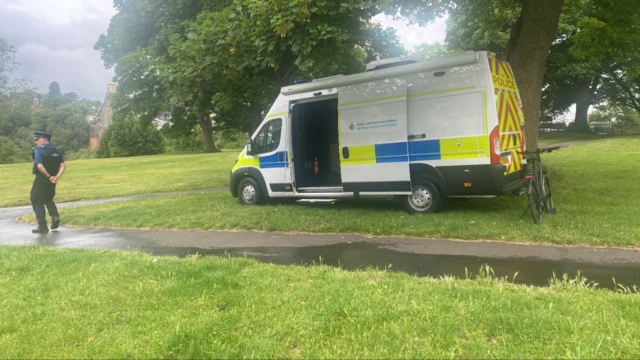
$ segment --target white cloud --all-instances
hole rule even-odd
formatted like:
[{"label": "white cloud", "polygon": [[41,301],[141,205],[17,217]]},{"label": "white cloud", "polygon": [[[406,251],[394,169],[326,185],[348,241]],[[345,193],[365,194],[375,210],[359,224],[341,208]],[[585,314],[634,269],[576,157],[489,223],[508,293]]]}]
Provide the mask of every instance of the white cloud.
[{"label": "white cloud", "polygon": [[[12,74],[14,78],[29,78],[41,93],[46,91],[49,83],[53,81],[59,82],[64,92],[75,92],[82,97],[99,100],[103,99],[106,85],[113,76],[113,70],[105,70],[99,53],[93,50],[93,46],[101,33],[105,33],[111,17],[116,13],[111,0],[0,0],[0,34],[18,49],[17,60],[21,66]],[[440,18],[424,28],[394,20],[390,16],[380,15],[373,18],[382,24],[396,29],[404,47],[411,51],[421,43],[443,42],[445,37],[445,18]]]},{"label": "white cloud", "polygon": [[113,6],[112,0],[0,0],[0,4],[4,3],[7,8],[23,12],[28,14],[39,21],[43,21],[53,25],[63,25],[84,20],[98,20],[112,17],[116,12]]},{"label": "white cloud", "polygon": [[20,66],[11,74],[13,78],[29,78],[40,92],[46,92],[50,82],[57,81],[60,85],[63,92],[75,92],[81,97],[96,100],[103,100],[106,89],[106,83],[111,82],[114,70],[105,70],[99,52],[92,49],[100,34],[106,32],[111,17],[116,13],[111,0],[0,0],[0,36],[7,39],[17,50],[16,60]]},{"label": "white cloud", "polygon": [[425,27],[421,27],[416,25],[409,25],[406,21],[395,20],[390,16],[380,14],[373,18],[374,21],[380,22],[383,26],[395,28],[403,46],[408,50],[412,50],[418,45],[425,43],[444,42],[446,34],[446,26],[445,22],[448,17],[437,18],[434,22],[429,24]]},{"label": "white cloud", "polygon": [[106,89],[106,83],[110,82],[113,76],[113,69],[105,70],[99,53],[90,48],[72,49],[53,49],[40,44],[30,43],[18,48],[17,59],[21,66],[12,74],[17,78],[29,78],[41,92],[46,92],[50,83],[54,81],[59,82],[62,92],[75,92],[81,97],[96,100],[103,100]]}]

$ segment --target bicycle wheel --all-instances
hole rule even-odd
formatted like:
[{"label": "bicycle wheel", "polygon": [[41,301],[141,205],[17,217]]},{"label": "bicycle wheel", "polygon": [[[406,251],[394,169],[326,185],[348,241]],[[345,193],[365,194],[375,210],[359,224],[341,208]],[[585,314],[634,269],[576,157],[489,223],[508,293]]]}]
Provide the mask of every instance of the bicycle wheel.
[{"label": "bicycle wheel", "polygon": [[536,180],[529,181],[527,192],[528,196],[529,207],[534,223],[538,224],[542,221],[543,202],[540,194],[540,190],[538,184]]},{"label": "bicycle wheel", "polygon": [[549,177],[543,172],[543,181],[541,182],[543,199],[545,211],[548,213],[553,214],[555,213],[555,209],[553,203],[552,193],[550,183]]}]

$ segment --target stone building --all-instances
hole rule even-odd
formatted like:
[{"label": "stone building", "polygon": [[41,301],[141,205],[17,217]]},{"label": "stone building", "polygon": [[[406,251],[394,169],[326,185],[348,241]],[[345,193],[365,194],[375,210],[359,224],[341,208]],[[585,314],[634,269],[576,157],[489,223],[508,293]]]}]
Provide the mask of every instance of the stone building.
[{"label": "stone building", "polygon": [[88,116],[87,119],[90,125],[89,137],[90,139],[90,148],[94,149],[98,147],[103,133],[112,123],[113,110],[110,101],[109,96],[116,91],[117,84],[113,83],[109,83],[107,86],[107,90],[104,101],[98,110],[96,116]]}]

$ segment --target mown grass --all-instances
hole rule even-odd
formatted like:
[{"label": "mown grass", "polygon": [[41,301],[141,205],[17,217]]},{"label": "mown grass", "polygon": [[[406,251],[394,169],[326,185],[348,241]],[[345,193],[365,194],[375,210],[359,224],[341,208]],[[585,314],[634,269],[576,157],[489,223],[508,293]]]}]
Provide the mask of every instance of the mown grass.
[{"label": "mown grass", "polygon": [[560,281],[547,288],[533,288],[516,285],[484,275],[475,280],[417,278],[404,274],[373,270],[350,272],[326,266],[300,267],[263,264],[247,259],[154,257],[134,252],[130,253],[55,249],[46,247],[0,247],[0,358],[15,358],[353,358],[636,358],[640,356],[640,310],[638,295],[591,289],[584,281]]},{"label": "mown grass", "polygon": [[[397,235],[434,238],[487,239],[526,242],[563,244],[606,245],[626,247],[640,246],[640,192],[634,172],[640,158],[640,137],[626,137],[598,141],[564,149],[542,157],[550,170],[554,198],[558,213],[554,215],[544,215],[542,225],[534,225],[529,214],[521,217],[527,206],[526,197],[506,197],[485,199],[449,200],[441,213],[423,216],[412,216],[405,213],[399,201],[386,199],[344,200],[332,206],[322,205],[299,205],[291,201],[275,202],[262,206],[242,206],[227,193],[216,193],[176,196],[66,209],[62,211],[63,224],[81,226],[139,228],[249,230],[306,232],[317,233],[356,233],[378,235]],[[22,221],[33,221],[33,215],[24,217]]]},{"label": "mown grass", "polygon": [[[229,150],[218,154],[191,154],[148,156],[125,158],[80,160],[67,162],[68,170],[57,189],[56,201],[62,202],[161,192],[195,190],[228,185],[230,170],[240,150]],[[31,172],[31,164],[0,165],[0,207],[23,205],[29,204],[29,194],[33,179]],[[566,141],[603,138],[598,135],[561,132],[561,133],[540,133],[540,145],[544,146]]]},{"label": "mown grass", "polygon": [[539,147],[551,145],[564,142],[584,140],[597,140],[604,139],[610,136],[593,133],[587,133],[565,132],[540,132],[538,142]]},{"label": "mown grass", "polygon": [[[80,160],[67,162],[67,171],[57,187],[56,201],[61,202],[160,192],[174,191],[195,190],[227,185],[229,180],[229,172],[238,153],[235,149],[227,152],[213,154],[145,156],[125,158]],[[23,205],[29,204],[29,196],[33,179],[31,163],[0,165],[0,207]]]}]

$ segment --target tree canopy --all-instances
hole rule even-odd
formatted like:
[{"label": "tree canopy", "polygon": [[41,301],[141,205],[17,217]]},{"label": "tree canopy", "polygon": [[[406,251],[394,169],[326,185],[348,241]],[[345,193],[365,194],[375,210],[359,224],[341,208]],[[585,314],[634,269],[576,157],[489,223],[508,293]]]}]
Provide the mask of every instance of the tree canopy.
[{"label": "tree canopy", "polygon": [[[634,98],[632,69],[640,64],[638,57],[640,47],[638,6],[634,1],[590,0],[566,0],[559,19],[559,23],[546,65],[544,74],[542,112],[547,115],[554,115],[566,112],[572,105],[576,104],[576,116],[574,120],[580,129],[587,130],[587,114],[590,106],[599,104],[606,100],[628,104],[628,100]],[[486,49],[506,55],[511,31],[522,8],[520,0],[493,0],[469,1],[463,0],[452,12],[447,24],[447,43],[451,49]]]},{"label": "tree canopy", "polygon": [[[346,3],[335,0],[316,1],[308,0],[266,2],[257,0],[217,2],[152,0],[122,0],[117,3],[119,12],[112,20],[108,31],[96,44],[107,66],[115,65],[116,79],[120,85],[118,90],[127,95],[129,105],[123,106],[122,111],[130,109],[153,116],[162,111],[171,111],[174,124],[196,118],[203,133],[206,151],[215,151],[211,134],[213,129],[211,115],[215,114],[215,126],[221,128],[249,129],[255,126],[281,86],[291,84],[296,76],[323,76],[361,71],[368,60],[401,55],[405,53],[393,29],[385,29],[370,20],[380,9],[363,1]],[[130,25],[133,18],[138,19],[136,26]]]},{"label": "tree canopy", "polygon": [[76,152],[89,146],[89,125],[86,120],[86,115],[94,115],[100,102],[81,99],[74,93],[63,94],[57,82],[52,82],[47,93],[41,94],[37,93],[28,80],[15,80],[9,83],[5,75],[14,65],[14,57],[15,51],[0,37],[0,76],[4,76],[5,80],[0,89],[0,163],[10,163],[30,161],[33,144],[33,131],[52,133],[55,146],[65,153]]},{"label": "tree canopy", "polygon": [[[573,104],[578,104],[577,120],[586,122],[586,108],[618,93],[626,94],[625,102],[638,97],[633,82],[628,82],[637,72],[638,40],[638,8],[633,0],[442,0],[416,1],[384,0],[373,1],[301,0],[286,1],[232,0],[114,0],[118,12],[112,20],[106,35],[102,35],[96,44],[107,67],[114,66],[122,98],[118,112],[135,114],[148,121],[159,113],[167,111],[172,114],[172,125],[187,132],[197,123],[202,132],[206,151],[215,151],[212,134],[213,128],[251,130],[261,118],[281,86],[290,84],[296,76],[315,77],[362,71],[364,64],[370,60],[405,54],[394,31],[370,21],[374,16],[382,12],[422,25],[448,13],[446,52],[465,50],[489,50],[503,55],[511,64],[520,89],[527,125],[528,143],[535,147],[541,107],[546,114],[562,112]],[[422,45],[413,54],[425,59],[445,52],[441,45]]]},{"label": "tree canopy", "polygon": [[450,52],[445,44],[440,43],[436,42],[437,43],[427,43],[416,46],[415,50],[411,54],[411,56],[420,60],[425,61],[434,58],[442,56],[447,54]]}]

